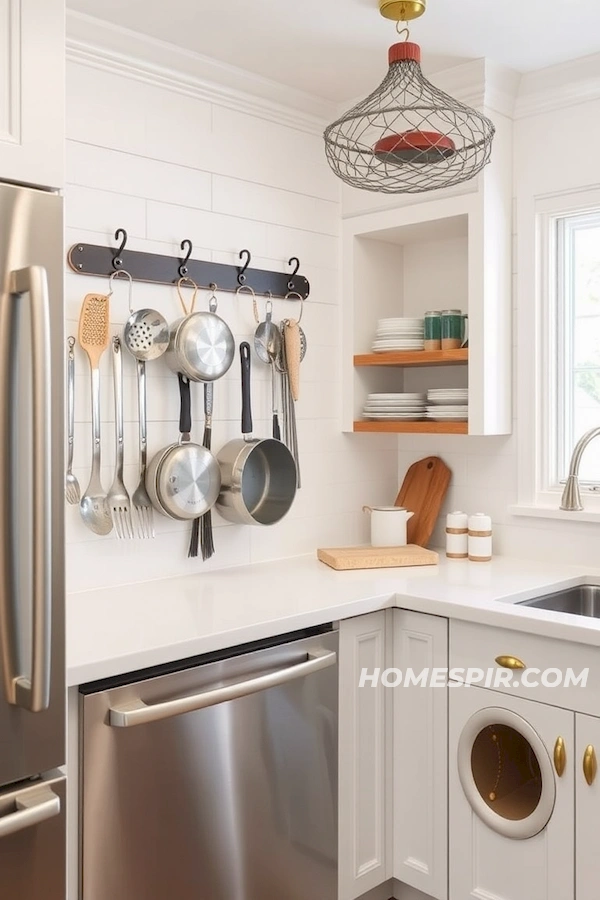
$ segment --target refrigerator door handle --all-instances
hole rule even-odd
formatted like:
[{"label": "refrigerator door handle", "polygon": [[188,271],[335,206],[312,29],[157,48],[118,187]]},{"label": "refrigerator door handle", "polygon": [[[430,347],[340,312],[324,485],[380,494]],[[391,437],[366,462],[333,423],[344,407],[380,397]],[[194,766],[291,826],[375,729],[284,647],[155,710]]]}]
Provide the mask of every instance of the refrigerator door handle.
[{"label": "refrigerator door handle", "polygon": [[0,817],[0,839],[19,831],[33,826],[60,814],[61,808],[60,798],[54,793],[50,787],[45,785],[38,788],[27,788],[22,793],[15,796],[16,811],[7,815]]},{"label": "refrigerator door handle", "polygon": [[[8,702],[35,713],[47,709],[49,705],[51,658],[51,540],[51,388],[49,291],[46,270],[40,266],[31,266],[11,272],[10,289],[11,295],[29,295],[30,301],[32,379],[32,424],[31,431],[32,453],[32,514],[31,531],[32,537],[31,670],[29,675],[13,671],[8,680]],[[5,537],[9,542],[10,573],[14,574],[16,527],[16,490],[8,490],[3,502],[9,504],[2,517],[7,526]],[[20,464],[14,457],[14,447],[11,438],[15,425],[9,421],[9,431],[5,438],[5,467],[7,476],[13,480]],[[4,591],[4,604],[17,603],[17,583],[9,573]],[[11,406],[13,367],[4,387],[2,402],[8,404],[9,416],[17,414]],[[10,315],[10,331],[14,332],[16,317],[13,310]],[[17,648],[7,657],[16,665]],[[14,355],[16,348],[14,344],[5,348]]]},{"label": "refrigerator door handle", "polygon": [[337,658],[336,652],[324,651],[309,652],[307,661],[246,680],[190,696],[175,699],[153,705],[146,705],[139,697],[109,709],[109,724],[114,727],[128,727],[163,720],[182,714],[198,710],[250,695],[272,687],[285,684],[336,664]]}]

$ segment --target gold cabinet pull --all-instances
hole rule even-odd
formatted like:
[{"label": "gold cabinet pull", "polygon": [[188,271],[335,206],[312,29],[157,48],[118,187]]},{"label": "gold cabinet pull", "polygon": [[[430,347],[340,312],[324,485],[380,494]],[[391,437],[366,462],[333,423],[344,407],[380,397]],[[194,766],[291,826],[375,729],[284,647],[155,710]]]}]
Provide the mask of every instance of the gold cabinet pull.
[{"label": "gold cabinet pull", "polygon": [[559,777],[563,776],[566,764],[566,751],[564,739],[560,736],[556,740],[554,748],[554,763],[556,772]]},{"label": "gold cabinet pull", "polygon": [[514,656],[506,655],[500,655],[495,658],[495,661],[498,666],[510,669],[525,669],[526,665],[518,658]]},{"label": "gold cabinet pull", "polygon": [[592,785],[595,779],[597,772],[597,761],[595,751],[593,745],[588,745],[585,750],[583,758],[583,771],[585,779],[588,785]]}]

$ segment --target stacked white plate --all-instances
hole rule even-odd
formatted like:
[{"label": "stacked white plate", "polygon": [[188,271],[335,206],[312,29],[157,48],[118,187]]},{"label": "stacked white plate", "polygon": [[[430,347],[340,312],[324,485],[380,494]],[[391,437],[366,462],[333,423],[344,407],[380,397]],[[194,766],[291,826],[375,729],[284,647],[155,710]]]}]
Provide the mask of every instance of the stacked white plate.
[{"label": "stacked white plate", "polygon": [[430,420],[439,421],[467,421],[468,417],[468,389],[459,388],[457,389],[432,389],[427,392],[427,397],[426,418]]},{"label": "stacked white plate", "polygon": [[407,421],[421,420],[425,418],[426,393],[375,393],[368,396],[363,413],[365,418],[376,421],[384,421],[388,420]]},{"label": "stacked white plate", "polygon": [[387,319],[379,319],[376,334],[372,347],[373,352],[387,352],[403,350],[423,350],[424,321],[419,318],[391,318]]}]

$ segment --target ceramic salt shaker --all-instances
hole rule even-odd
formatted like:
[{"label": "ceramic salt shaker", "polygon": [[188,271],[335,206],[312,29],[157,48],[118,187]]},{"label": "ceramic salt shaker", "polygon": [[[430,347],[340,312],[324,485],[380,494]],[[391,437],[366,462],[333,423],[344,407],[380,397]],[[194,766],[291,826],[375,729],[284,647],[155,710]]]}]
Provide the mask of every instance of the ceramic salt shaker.
[{"label": "ceramic salt shaker", "polygon": [[492,525],[490,516],[483,513],[477,513],[468,517],[468,558],[472,561],[490,561],[492,557]]},{"label": "ceramic salt shaker", "polygon": [[468,556],[468,514],[461,511],[456,511],[448,514],[446,518],[446,556],[450,559],[466,559]]}]

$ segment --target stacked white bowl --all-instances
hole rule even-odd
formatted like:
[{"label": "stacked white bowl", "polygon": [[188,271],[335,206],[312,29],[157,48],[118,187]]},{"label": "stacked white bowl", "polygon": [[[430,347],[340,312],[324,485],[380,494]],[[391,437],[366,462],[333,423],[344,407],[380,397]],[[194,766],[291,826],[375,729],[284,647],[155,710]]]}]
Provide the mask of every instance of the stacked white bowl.
[{"label": "stacked white bowl", "polygon": [[391,420],[402,421],[415,421],[425,419],[426,393],[373,393],[368,395],[364,408],[363,414],[366,419],[377,421],[387,421]]},{"label": "stacked white bowl", "polygon": [[373,352],[387,352],[413,350],[423,350],[424,328],[424,320],[420,318],[387,318],[378,320],[377,331],[372,347]]},{"label": "stacked white bowl", "polygon": [[427,393],[426,419],[434,421],[468,421],[468,389],[464,388],[456,389],[431,389]]}]

